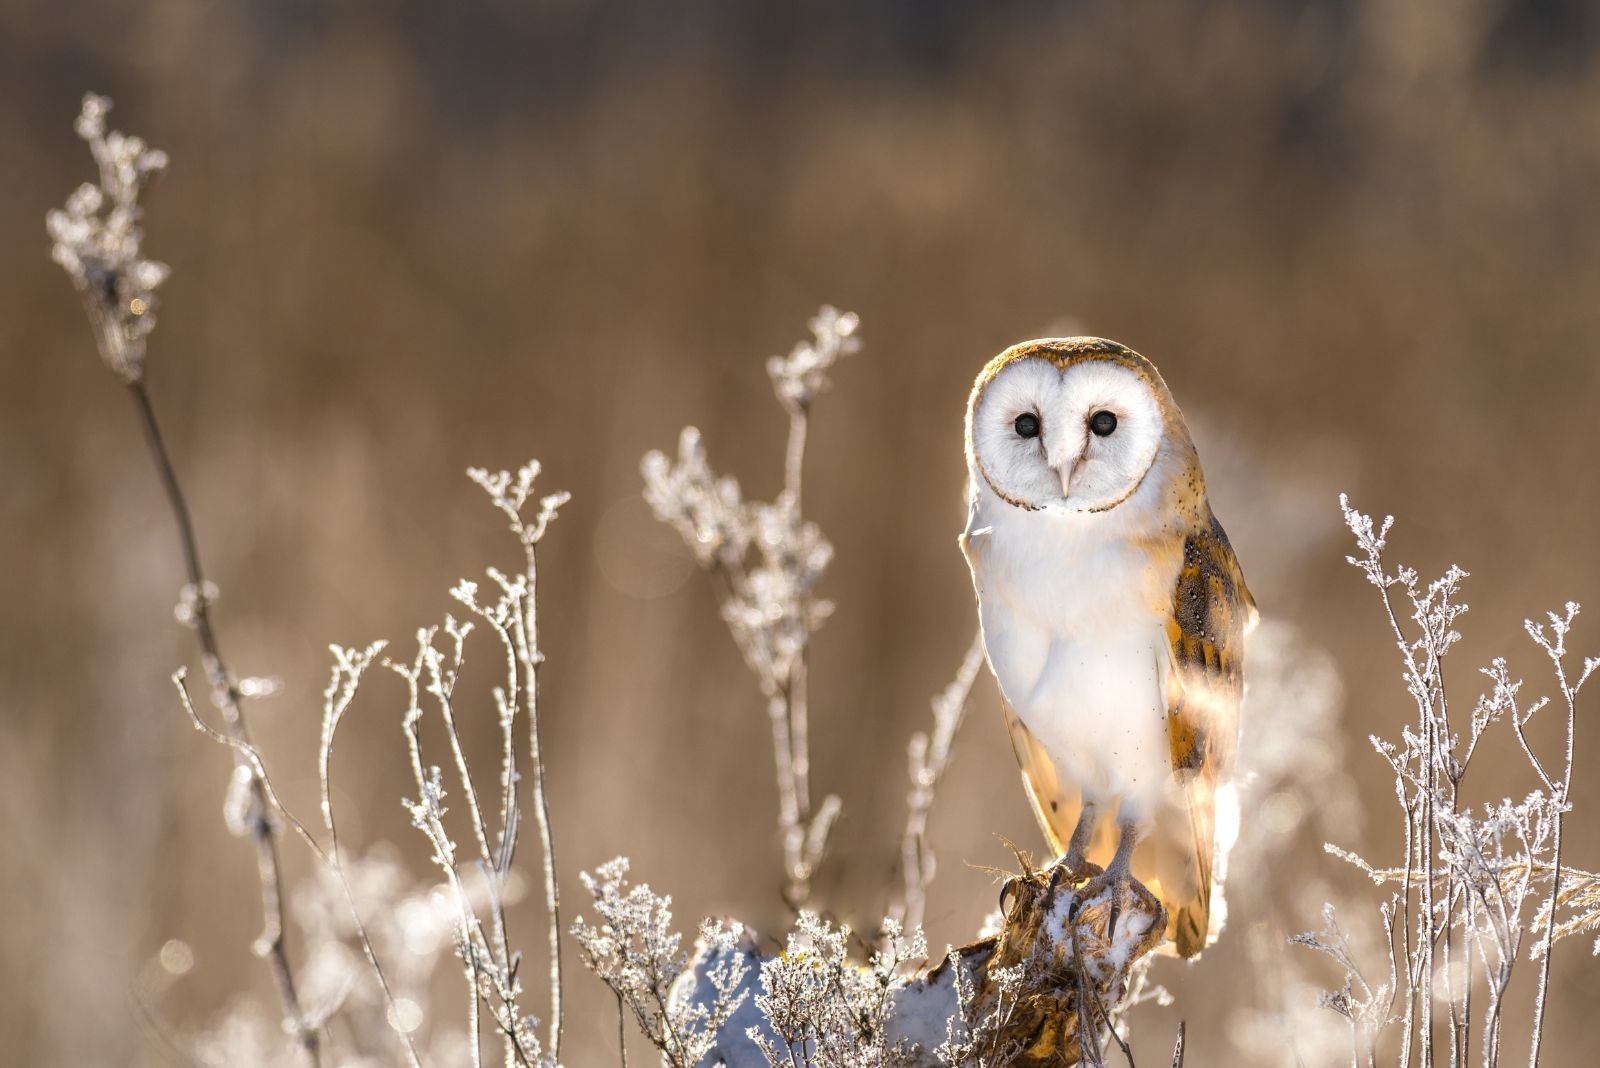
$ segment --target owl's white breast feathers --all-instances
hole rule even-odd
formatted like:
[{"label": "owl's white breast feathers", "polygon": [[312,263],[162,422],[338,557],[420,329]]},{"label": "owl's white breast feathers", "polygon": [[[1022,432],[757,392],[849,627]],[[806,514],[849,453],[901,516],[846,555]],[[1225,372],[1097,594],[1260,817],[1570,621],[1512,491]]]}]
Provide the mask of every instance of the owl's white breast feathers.
[{"label": "owl's white breast feathers", "polygon": [[1112,512],[1088,514],[1030,512],[1004,503],[978,478],[969,530],[991,528],[968,549],[978,590],[985,647],[1004,698],[1066,778],[1083,791],[1085,799],[1114,809],[1120,803],[1122,815],[1147,824],[1166,805],[1182,803],[1172,772],[1165,689],[1168,655],[1164,616],[1154,609],[1147,593],[1153,582],[1170,590],[1177,574],[1152,576],[1153,561],[1127,534],[1148,517],[1143,501],[1133,500]]}]

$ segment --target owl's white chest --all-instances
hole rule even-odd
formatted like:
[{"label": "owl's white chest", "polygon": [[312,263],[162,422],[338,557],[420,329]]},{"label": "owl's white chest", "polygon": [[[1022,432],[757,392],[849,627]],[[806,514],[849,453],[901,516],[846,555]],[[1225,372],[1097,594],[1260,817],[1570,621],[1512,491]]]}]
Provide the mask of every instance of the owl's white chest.
[{"label": "owl's white chest", "polygon": [[1176,797],[1168,737],[1164,680],[1167,658],[1165,619],[1150,604],[1151,560],[1128,536],[1141,517],[1139,507],[1102,513],[1066,515],[1021,510],[1004,503],[983,487],[969,528],[978,532],[970,552],[987,655],[1006,701],[1050,756],[1060,775],[1094,803],[1121,807],[1122,816],[1146,823]]}]

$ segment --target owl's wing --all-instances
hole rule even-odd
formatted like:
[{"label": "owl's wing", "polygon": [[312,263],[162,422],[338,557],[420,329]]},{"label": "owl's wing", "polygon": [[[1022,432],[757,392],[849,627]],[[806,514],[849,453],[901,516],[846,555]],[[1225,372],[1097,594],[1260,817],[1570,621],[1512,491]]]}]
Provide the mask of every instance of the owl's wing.
[{"label": "owl's wing", "polygon": [[1212,904],[1217,788],[1232,764],[1237,747],[1243,686],[1244,635],[1255,625],[1257,611],[1228,538],[1213,515],[1208,525],[1189,532],[1183,546],[1183,557],[1166,626],[1170,652],[1167,675],[1168,726],[1173,768],[1186,792],[1191,823],[1193,891],[1186,902],[1176,904],[1171,933],[1180,956],[1189,957],[1206,945]]},{"label": "owl's wing", "polygon": [[[1054,761],[1002,695],[1001,704],[1009,737],[1020,768],[1025,789],[1041,828],[1055,856],[1060,857],[1066,849],[1083,809],[1081,790],[1076,785],[1063,780]],[[1114,854],[1117,842],[1117,831],[1113,820],[1099,820],[1084,850],[1084,858],[1103,866]]]}]

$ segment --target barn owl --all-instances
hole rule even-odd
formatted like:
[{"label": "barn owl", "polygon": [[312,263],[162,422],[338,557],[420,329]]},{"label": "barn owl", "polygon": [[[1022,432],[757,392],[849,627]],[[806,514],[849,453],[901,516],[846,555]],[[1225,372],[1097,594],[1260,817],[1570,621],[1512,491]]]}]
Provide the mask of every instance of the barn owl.
[{"label": "barn owl", "polygon": [[1181,413],[1153,364],[1116,342],[1093,338],[1031,340],[994,357],[977,378],[965,415],[970,517],[959,542],[973,574],[987,659],[1001,691],[1006,722],[1029,797],[1047,838],[1074,880],[1089,878],[1086,895],[1113,888],[1113,916],[1133,877],[1164,904],[1171,947],[1182,957],[1196,956],[1215,933],[1213,902],[1218,796],[1236,749],[1243,684],[1243,645],[1257,614],[1229,541],[1209,506],[1198,456]]}]

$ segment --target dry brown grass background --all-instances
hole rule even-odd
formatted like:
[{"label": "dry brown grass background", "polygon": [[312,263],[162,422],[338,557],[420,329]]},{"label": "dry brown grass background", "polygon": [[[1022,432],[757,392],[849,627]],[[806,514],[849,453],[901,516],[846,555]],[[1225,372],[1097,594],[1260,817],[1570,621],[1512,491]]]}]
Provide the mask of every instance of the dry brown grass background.
[{"label": "dry brown grass background", "polygon": [[[1430,573],[1455,560],[1474,573],[1461,671],[1502,651],[1542,682],[1519,622],[1570,597],[1600,604],[1593,463],[1600,457],[1600,25],[1578,5],[1319,3],[765,5],[554,2],[520,4],[12,3],[0,7],[0,708],[0,1027],[9,1064],[135,1064],[159,1056],[130,1012],[128,991],[167,938],[194,945],[197,965],[160,1003],[177,1026],[200,1026],[238,990],[271,998],[266,972],[247,952],[258,918],[250,853],[217,816],[229,761],[186,727],[165,680],[191,647],[172,617],[179,561],[126,397],[96,360],[76,297],[48,258],[41,217],[90,172],[70,124],[85,88],[115,97],[114,123],[170,150],[174,165],[150,197],[148,252],[173,264],[149,375],[192,495],[234,667],[285,679],[285,693],[255,708],[255,727],[290,806],[310,810],[325,643],[406,637],[448,609],[445,588],[511,548],[461,469],[543,459],[547,485],[575,495],[544,549],[545,727],[559,855],[573,904],[576,872],[624,851],[685,917],[728,910],[770,929],[781,924],[767,726],[710,594],[638,498],[638,457],[694,422],[718,464],[763,496],[779,486],[783,429],[762,369],[824,301],[861,313],[866,350],[841,366],[813,421],[807,507],[838,548],[825,591],[840,607],[814,646],[813,780],[846,804],[819,893],[839,916],[869,924],[887,903],[902,807],[905,740],[955,667],[975,625],[970,584],[959,554],[962,404],[975,369],[1011,341],[1063,330],[1113,336],[1155,359],[1191,419],[1224,520],[1263,609],[1333,655],[1345,682],[1342,735],[1367,818],[1342,836],[1378,856],[1397,849],[1386,773],[1363,739],[1409,713],[1369,590],[1344,563],[1335,493],[1401,518],[1395,552]],[[995,899],[986,866],[1010,863],[1000,836],[1037,840],[986,679],[932,823],[943,868],[928,918],[934,944],[965,938]],[[1237,1022],[1257,948],[1319,919],[1276,930],[1235,914],[1232,936],[1192,972],[1167,975],[1180,1003],[1137,1022],[1156,1061],[1178,1015],[1188,1017],[1192,1064],[1285,1063],[1277,1038]],[[410,841],[396,699],[382,683],[351,714],[339,778],[348,841]],[[1548,1064],[1568,1064],[1593,1033],[1600,967],[1577,941],[1558,959]],[[574,973],[569,1065],[609,1062],[615,1025],[596,982]],[[1273,863],[1285,895],[1314,872],[1359,893],[1307,833]],[[1578,812],[1600,810],[1600,723],[1579,722]],[[1570,860],[1600,866],[1600,820],[1575,822]],[[1593,616],[1579,621],[1578,648],[1600,647]]]}]

